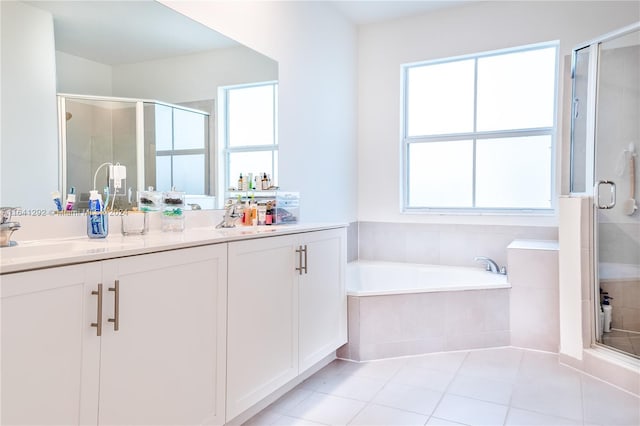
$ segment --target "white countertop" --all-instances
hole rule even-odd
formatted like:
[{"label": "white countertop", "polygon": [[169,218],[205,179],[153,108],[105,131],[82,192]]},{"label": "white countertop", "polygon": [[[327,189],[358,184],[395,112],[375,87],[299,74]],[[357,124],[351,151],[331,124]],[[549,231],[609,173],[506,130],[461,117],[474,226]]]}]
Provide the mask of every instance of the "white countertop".
[{"label": "white countertop", "polygon": [[152,231],[145,235],[123,236],[119,233],[110,235],[106,239],[72,238],[58,238],[28,241],[22,241],[17,246],[0,248],[0,274],[12,273],[44,268],[96,261],[155,252],[243,240],[345,227],[346,224],[337,223],[325,224],[306,224],[245,227],[241,226],[225,229],[216,229],[210,226],[206,227],[187,228],[182,232],[170,232]]}]

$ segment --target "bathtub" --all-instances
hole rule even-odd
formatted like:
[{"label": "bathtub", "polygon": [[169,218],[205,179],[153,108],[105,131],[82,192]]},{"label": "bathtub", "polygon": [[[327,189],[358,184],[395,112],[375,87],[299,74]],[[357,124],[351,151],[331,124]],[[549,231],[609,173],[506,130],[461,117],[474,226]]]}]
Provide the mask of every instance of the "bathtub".
[{"label": "bathtub", "polygon": [[463,267],[436,265],[369,261],[350,262],[347,267],[347,295],[352,296],[369,296],[414,293],[491,289],[510,288],[507,276],[488,272],[481,267]]},{"label": "bathtub", "polygon": [[506,276],[488,272],[480,267],[461,267],[370,261],[358,261],[347,264],[348,343],[338,351],[338,357],[361,361],[445,351],[504,346],[510,345],[509,308],[510,286]]}]

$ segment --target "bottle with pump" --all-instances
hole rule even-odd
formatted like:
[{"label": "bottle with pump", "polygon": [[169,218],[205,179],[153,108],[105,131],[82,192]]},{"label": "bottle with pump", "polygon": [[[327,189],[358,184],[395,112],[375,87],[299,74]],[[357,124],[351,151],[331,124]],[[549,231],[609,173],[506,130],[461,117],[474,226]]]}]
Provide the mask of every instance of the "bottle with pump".
[{"label": "bottle with pump", "polygon": [[108,234],[108,217],[106,213],[104,204],[101,195],[95,190],[90,190],[89,209],[87,219],[87,234],[89,238],[105,238]]}]

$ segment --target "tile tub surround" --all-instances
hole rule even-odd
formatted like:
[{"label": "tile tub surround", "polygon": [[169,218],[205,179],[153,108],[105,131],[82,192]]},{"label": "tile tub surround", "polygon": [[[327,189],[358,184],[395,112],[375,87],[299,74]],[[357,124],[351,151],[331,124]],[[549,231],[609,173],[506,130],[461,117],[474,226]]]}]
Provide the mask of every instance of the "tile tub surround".
[{"label": "tile tub surround", "polygon": [[557,241],[516,240],[508,246],[508,259],[509,281],[511,285],[510,298],[510,315],[511,345],[525,348],[542,350],[552,352],[558,352],[560,343],[559,311],[558,262],[558,255],[559,247]]},{"label": "tile tub surround", "polygon": [[504,346],[509,344],[509,289],[492,289],[371,296],[348,296],[348,317],[349,343],[338,350],[338,356],[359,361],[454,350]]},{"label": "tile tub surround", "polygon": [[508,226],[492,225],[490,226],[377,222],[358,222],[359,252],[359,259],[459,266],[479,266],[473,259],[477,256],[486,256],[492,258],[501,266],[507,264],[507,246],[515,239],[558,240],[558,227]]},{"label": "tile tub surround", "polygon": [[559,363],[557,354],[511,348],[441,353],[360,363],[336,360],[299,385],[245,423],[249,426],[262,425],[313,425],[317,424],[350,425],[398,425],[402,424],[429,425],[575,425],[640,425],[640,400],[628,393]]}]

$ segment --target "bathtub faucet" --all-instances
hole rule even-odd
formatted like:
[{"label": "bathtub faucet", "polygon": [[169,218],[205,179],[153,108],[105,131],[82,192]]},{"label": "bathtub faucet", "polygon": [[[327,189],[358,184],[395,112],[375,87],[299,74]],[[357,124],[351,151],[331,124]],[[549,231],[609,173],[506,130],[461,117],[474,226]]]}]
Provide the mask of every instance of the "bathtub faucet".
[{"label": "bathtub faucet", "polygon": [[491,259],[487,257],[482,256],[474,257],[474,261],[479,262],[485,263],[486,265],[486,271],[492,272],[493,273],[505,275],[507,274],[506,267],[499,267],[497,263]]}]

